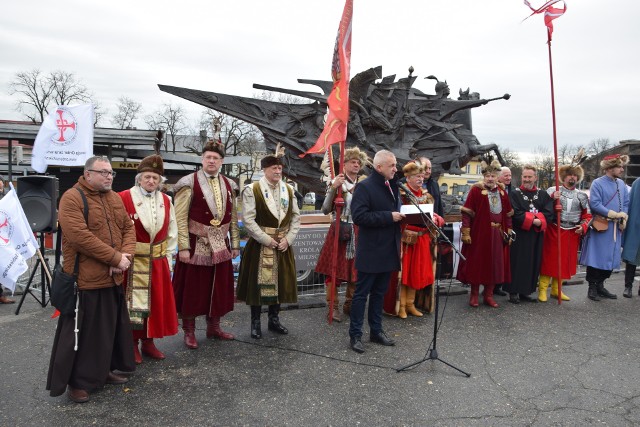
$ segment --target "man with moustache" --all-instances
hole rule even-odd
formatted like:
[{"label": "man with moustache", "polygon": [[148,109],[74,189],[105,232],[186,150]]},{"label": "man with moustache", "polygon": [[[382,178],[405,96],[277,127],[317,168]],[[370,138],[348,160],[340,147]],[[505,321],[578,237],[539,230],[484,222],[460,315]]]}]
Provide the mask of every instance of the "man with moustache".
[{"label": "man with moustache", "polygon": [[590,188],[590,208],[595,220],[606,220],[608,226],[606,230],[598,231],[593,227],[589,229],[583,243],[579,264],[587,266],[586,279],[589,285],[588,298],[594,301],[600,301],[600,297],[611,299],[617,299],[616,295],[608,291],[604,286],[604,281],[609,278],[613,269],[620,268],[622,233],[626,226],[629,203],[629,195],[627,187],[622,178],[624,174],[624,169],[630,158],[626,155],[615,154],[604,157],[600,164],[604,175],[594,180]]},{"label": "man with moustache", "polygon": [[[76,314],[60,315],[53,344],[46,389],[50,391],[50,396],[57,396],[67,391],[69,399],[77,403],[88,402],[90,392],[107,384],[124,384],[129,379],[112,371],[133,372],[136,366],[131,341],[130,321],[123,289],[123,275],[131,265],[131,259],[137,242],[133,225],[118,194],[111,190],[115,173],[108,158],[95,156],[86,161],[83,175],[73,187],[65,192],[61,198],[59,208],[59,222],[62,233],[63,271],[72,275],[77,256],[79,261],[77,278],[78,290]],[[89,216],[85,219],[85,204],[83,197],[86,201]]]},{"label": "man with moustache", "polygon": [[[177,227],[174,208],[169,197],[158,190],[162,183],[164,170],[162,157],[156,154],[143,158],[137,169],[138,173],[135,178],[135,185],[131,188],[119,193],[135,228],[136,236],[136,247],[133,266],[126,278],[126,289],[127,301],[131,322],[135,360],[137,364],[142,363],[142,354],[160,361],[166,357],[154,344],[154,339],[177,334],[178,322],[172,284],[170,263],[177,245]],[[140,350],[140,340],[143,344]]]},{"label": "man with moustache", "polygon": [[232,259],[238,256],[240,243],[237,217],[236,198],[237,184],[220,173],[225,155],[225,147],[220,143],[211,139],[204,147],[202,154],[202,169],[180,179],[174,187],[176,220],[178,228],[178,254],[173,279],[174,292],[177,310],[182,320],[182,328],[184,332],[184,342],[187,348],[194,349],[198,348],[195,332],[196,317],[205,315],[207,324],[206,337],[224,340],[233,340],[235,336],[222,330],[220,324],[221,317],[233,310],[234,300],[234,281]]},{"label": "man with moustache", "polygon": [[282,303],[297,303],[297,286],[294,256],[291,247],[300,228],[300,213],[294,197],[293,188],[282,180],[283,157],[284,153],[277,149],[275,155],[268,155],[261,159],[261,165],[264,175],[259,181],[245,187],[242,192],[243,212],[244,223],[250,237],[244,249],[239,271],[237,291],[237,298],[251,307],[251,338],[262,339],[261,320],[262,305],[268,305],[268,330],[283,335],[288,334],[288,329],[280,323],[279,314]]},{"label": "man with moustache", "polygon": [[[510,169],[506,166],[501,166],[498,176],[498,182],[503,185],[504,191],[508,196],[511,191],[511,186],[512,174]],[[509,294],[502,290],[503,283],[496,283],[494,290],[494,295],[505,296]],[[505,246],[504,250],[510,253],[510,246]]]},{"label": "man with moustache", "polygon": [[[559,168],[558,174],[562,185],[557,193],[555,185],[547,189],[548,194],[555,199],[560,199],[562,207],[560,227],[556,222],[558,216],[554,214],[554,220],[549,224],[545,233],[543,248],[543,255],[538,288],[538,301],[547,302],[547,289],[551,281],[551,297],[557,298],[558,294],[559,280],[568,279],[575,275],[577,270],[577,257],[581,236],[586,233],[591,216],[588,198],[586,194],[575,187],[581,181],[584,173],[580,166],[564,165]],[[558,237],[560,241],[560,251],[562,258],[560,262],[560,272],[561,276],[558,280]],[[570,301],[569,297],[561,292],[562,301]]]},{"label": "man with moustache", "polygon": [[362,343],[362,338],[365,306],[369,298],[368,319],[371,341],[386,346],[392,346],[396,343],[387,336],[382,327],[382,313],[384,296],[388,286],[391,273],[400,269],[400,222],[404,216],[399,210],[400,199],[395,176],[397,170],[395,154],[387,150],[382,150],[376,153],[373,163],[374,171],[356,187],[352,201],[351,208],[354,224],[358,225],[358,239],[356,253],[356,267],[358,274],[358,280],[352,304],[349,332],[351,348],[358,353],[363,353],[365,349]]},{"label": "man with moustache", "polygon": [[525,165],[522,171],[520,187],[514,189],[509,195],[511,205],[514,209],[513,226],[516,236],[515,240],[511,246],[510,256],[511,260],[511,282],[504,285],[503,289],[509,293],[509,302],[517,304],[523,301],[536,303],[538,299],[528,296],[536,290],[542,257],[544,234],[548,224],[553,220],[553,209],[552,200],[547,192],[536,187],[537,175],[537,169],[531,165]]},{"label": "man with moustache", "polygon": [[419,162],[423,165],[424,169],[424,179],[423,186],[427,191],[434,199],[434,212],[440,216],[440,217],[444,217],[444,212],[442,200],[438,183],[432,176],[432,163],[428,158],[424,157],[420,157]]}]

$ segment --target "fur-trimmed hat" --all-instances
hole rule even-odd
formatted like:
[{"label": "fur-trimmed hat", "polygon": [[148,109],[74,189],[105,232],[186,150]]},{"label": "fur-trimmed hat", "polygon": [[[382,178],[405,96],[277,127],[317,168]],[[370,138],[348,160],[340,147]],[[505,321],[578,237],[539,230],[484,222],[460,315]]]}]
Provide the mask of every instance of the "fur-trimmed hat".
[{"label": "fur-trimmed hat", "polygon": [[426,172],[425,171],[424,165],[418,161],[409,161],[403,168],[403,173],[405,177],[407,177],[415,175],[422,173]]},{"label": "fur-trimmed hat", "polygon": [[355,159],[360,161],[361,166],[365,166],[368,160],[367,154],[363,151],[361,151],[358,147],[354,147],[345,150],[344,157],[344,161],[345,163],[351,160]]},{"label": "fur-trimmed hat", "polygon": [[157,155],[151,155],[146,157],[142,159],[137,169],[137,173],[149,172],[153,172],[161,176],[164,174],[163,161],[161,156],[156,154]]},{"label": "fur-trimmed hat", "polygon": [[205,152],[209,151],[214,152],[218,154],[223,158],[225,157],[225,148],[222,142],[217,141],[213,139],[210,139],[203,148],[202,154],[204,155]]},{"label": "fur-trimmed hat", "polygon": [[564,165],[559,167],[558,172],[561,182],[563,182],[568,175],[577,175],[577,182],[581,182],[583,180],[584,174],[583,168],[580,166],[568,165]]},{"label": "fur-trimmed hat", "polygon": [[276,146],[275,153],[267,155],[261,159],[260,165],[262,169],[277,165],[283,166],[283,158],[285,153],[283,146],[282,148],[279,142]]},{"label": "fur-trimmed hat", "polygon": [[501,172],[501,166],[499,162],[500,161],[494,160],[489,164],[488,164],[484,161],[481,162],[481,171],[483,176],[491,173],[498,174]]},{"label": "fur-trimmed hat", "polygon": [[629,157],[626,155],[615,154],[609,155],[604,157],[602,161],[600,162],[600,166],[603,171],[616,167],[623,166],[627,165],[629,161]]}]

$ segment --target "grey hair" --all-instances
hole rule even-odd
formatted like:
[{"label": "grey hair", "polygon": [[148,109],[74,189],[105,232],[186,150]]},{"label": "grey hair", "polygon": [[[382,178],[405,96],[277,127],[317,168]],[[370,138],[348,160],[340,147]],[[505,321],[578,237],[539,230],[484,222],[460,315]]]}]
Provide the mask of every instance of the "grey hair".
[{"label": "grey hair", "polygon": [[95,163],[99,161],[104,162],[110,163],[110,161],[107,157],[103,156],[94,156],[92,157],[91,157],[85,162],[84,171],[87,171],[93,167]]},{"label": "grey hair", "polygon": [[395,158],[395,157],[394,153],[388,150],[381,150],[377,152],[376,153],[374,157],[373,162],[374,167],[377,167],[383,160],[388,159],[392,157]]},{"label": "grey hair", "polygon": [[[142,175],[145,172],[141,172],[137,173],[134,179],[134,181],[136,186],[139,186]],[[164,184],[167,180],[167,178],[166,177],[161,175],[160,178],[160,184]]]},{"label": "grey hair", "polygon": [[511,172],[510,168],[506,166],[502,166],[501,169],[501,173],[504,172]]}]

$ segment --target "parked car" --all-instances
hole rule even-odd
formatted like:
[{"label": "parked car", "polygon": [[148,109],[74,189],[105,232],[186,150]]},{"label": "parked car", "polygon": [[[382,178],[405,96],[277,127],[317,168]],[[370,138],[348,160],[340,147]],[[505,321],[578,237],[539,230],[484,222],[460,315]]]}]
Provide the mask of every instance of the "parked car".
[{"label": "parked car", "polygon": [[304,196],[303,203],[304,205],[308,205],[315,206],[316,200],[316,196],[314,192],[309,192]]}]

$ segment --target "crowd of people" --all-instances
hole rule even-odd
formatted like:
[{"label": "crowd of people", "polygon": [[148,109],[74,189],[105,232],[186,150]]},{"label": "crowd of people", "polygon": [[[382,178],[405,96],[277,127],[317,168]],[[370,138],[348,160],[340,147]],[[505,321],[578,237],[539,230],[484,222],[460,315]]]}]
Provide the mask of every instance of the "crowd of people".
[{"label": "crowd of people", "polygon": [[[115,173],[107,157],[90,157],[78,182],[61,196],[59,214],[65,272],[72,272],[77,256],[79,267],[76,313],[59,316],[46,385],[53,397],[66,393],[76,403],[89,401],[90,392],[107,384],[123,384],[144,358],[165,359],[153,340],[177,334],[180,323],[186,348],[197,350],[196,317],[206,317],[206,339],[233,340],[234,335],[221,329],[221,319],[233,309],[236,298],[250,306],[250,337],[262,339],[261,313],[267,305],[269,331],[283,336],[289,331],[280,321],[280,305],[297,302],[296,270],[292,246],[300,228],[300,212],[292,187],[284,181],[281,151],[261,159],[262,178],[240,190],[234,181],[220,173],[226,152],[220,143],[209,141],[202,150],[202,168],[180,179],[174,186],[174,199],[160,191],[165,180],[162,156],[154,155],[141,160],[133,187],[118,194],[111,189]],[[482,284],[482,303],[493,308],[499,307],[494,295],[508,296],[509,303],[548,301],[547,289],[552,297],[568,301],[559,283],[575,274],[581,247],[580,263],[587,266],[590,299],[617,298],[603,286],[613,269],[620,267],[620,252],[626,263],[624,296],[630,299],[636,267],[640,261],[640,212],[636,213],[640,188],[637,180],[630,191],[621,179],[628,157],[617,155],[605,157],[601,164],[604,175],[593,182],[590,197],[576,189],[584,174],[577,164],[560,167],[561,188],[537,189],[537,169],[529,165],[523,167],[520,187],[511,188],[511,171],[496,162],[482,164],[483,180],[473,185],[461,210],[462,260],[456,278],[470,286],[469,306],[478,308]],[[428,159],[420,158],[405,164],[399,177],[395,154],[384,149],[376,153],[367,179],[361,174],[369,159],[356,147],[345,151],[343,170],[329,181],[322,212],[336,214],[338,203],[341,215],[330,227],[315,270],[327,276],[328,319],[340,322],[344,313],[351,318],[348,332],[352,351],[364,353],[363,335],[366,306],[370,342],[386,346],[396,345],[383,328],[383,312],[403,319],[432,311],[439,229],[444,226],[441,198]],[[242,201],[243,222],[249,236],[241,261],[235,296],[232,261],[240,252],[237,199]],[[402,205],[433,205],[432,215],[405,215]],[[347,282],[346,297],[341,312],[336,284]],[[172,260],[177,247],[175,268]]]}]

